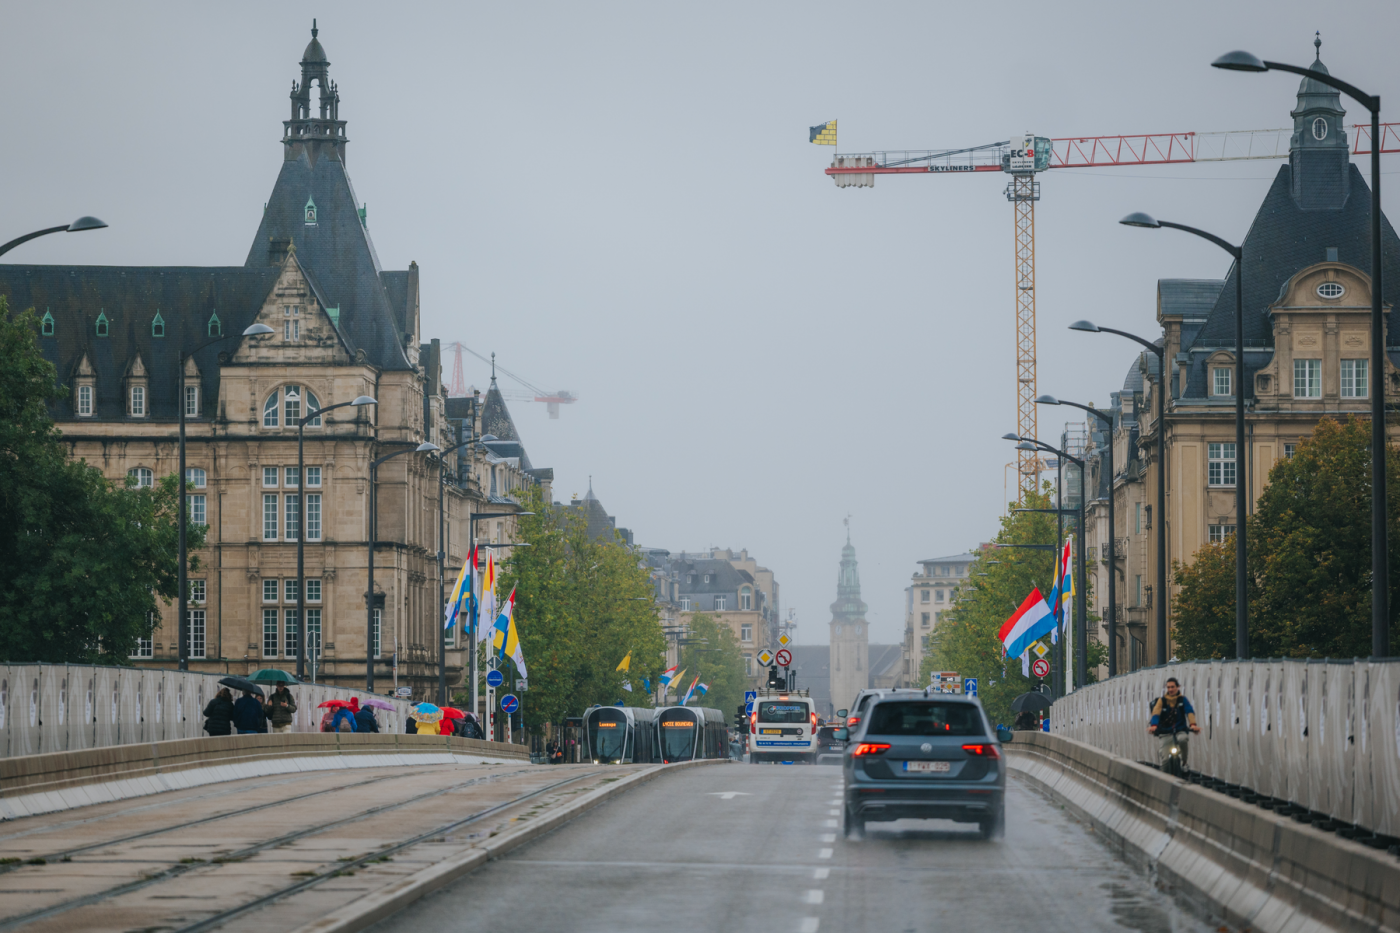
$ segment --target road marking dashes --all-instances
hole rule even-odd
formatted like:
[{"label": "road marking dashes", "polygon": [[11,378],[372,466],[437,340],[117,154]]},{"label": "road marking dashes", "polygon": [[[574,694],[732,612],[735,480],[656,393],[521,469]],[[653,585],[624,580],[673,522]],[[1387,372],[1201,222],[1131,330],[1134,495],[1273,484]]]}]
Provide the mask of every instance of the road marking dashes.
[{"label": "road marking dashes", "polygon": [[806,903],[816,905],[821,904],[824,899],[824,892],[820,889],[808,889],[805,893],[804,899]]},{"label": "road marking dashes", "polygon": [[824,859],[828,859],[832,857],[833,853],[833,848],[821,848],[818,853],[818,857]]},{"label": "road marking dashes", "polygon": [[831,828],[835,828],[837,825],[837,820],[833,819],[828,819],[824,821],[824,826]]},{"label": "road marking dashes", "polygon": [[799,929],[800,933],[817,933],[820,922],[818,918],[812,917],[808,917],[803,919]]},{"label": "road marking dashes", "polygon": [[814,880],[824,880],[828,878],[830,874],[830,868],[818,868],[814,870]]},{"label": "road marking dashes", "polygon": [[835,834],[821,834],[821,842],[834,843],[835,839]]}]

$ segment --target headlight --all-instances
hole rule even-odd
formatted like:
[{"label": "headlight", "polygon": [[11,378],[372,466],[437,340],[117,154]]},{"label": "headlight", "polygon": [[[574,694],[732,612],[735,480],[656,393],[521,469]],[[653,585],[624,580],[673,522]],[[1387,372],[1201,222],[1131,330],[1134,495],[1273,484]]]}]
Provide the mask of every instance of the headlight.
[{"label": "headlight", "polygon": [[1179,753],[1179,749],[1177,747],[1173,747],[1169,750],[1171,754],[1177,754]]}]

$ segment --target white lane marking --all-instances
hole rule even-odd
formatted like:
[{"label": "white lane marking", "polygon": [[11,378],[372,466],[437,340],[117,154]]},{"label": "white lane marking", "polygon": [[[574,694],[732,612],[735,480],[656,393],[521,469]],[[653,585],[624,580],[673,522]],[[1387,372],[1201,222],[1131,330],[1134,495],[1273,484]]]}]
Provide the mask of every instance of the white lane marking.
[{"label": "white lane marking", "polygon": [[834,843],[835,839],[835,834],[822,834],[821,841],[827,843]]},{"label": "white lane marking", "polygon": [[830,828],[834,828],[838,825],[837,820],[833,819],[828,819],[824,821],[824,826]]},{"label": "white lane marking", "polygon": [[830,868],[819,868],[814,870],[814,880],[824,880],[828,878],[830,874]]},{"label": "white lane marking", "polygon": [[844,802],[840,799],[837,799],[829,801],[829,806],[839,806]]},{"label": "white lane marking", "polygon": [[816,905],[823,903],[824,893],[821,889],[810,889],[805,892],[804,899],[806,903]]},{"label": "white lane marking", "polygon": [[808,917],[803,919],[799,929],[800,933],[817,933],[820,923],[819,918],[812,917]]},{"label": "white lane marking", "polygon": [[839,816],[840,814],[839,809],[830,809],[828,812],[830,816]]},{"label": "white lane marking", "polygon": [[723,800],[730,800],[737,796],[747,796],[752,795],[746,792],[741,792],[727,791],[725,792],[710,792],[706,795],[718,796]]},{"label": "white lane marking", "polygon": [[832,857],[833,853],[833,849],[829,848],[823,848],[819,850],[818,857],[824,859],[828,859]]}]

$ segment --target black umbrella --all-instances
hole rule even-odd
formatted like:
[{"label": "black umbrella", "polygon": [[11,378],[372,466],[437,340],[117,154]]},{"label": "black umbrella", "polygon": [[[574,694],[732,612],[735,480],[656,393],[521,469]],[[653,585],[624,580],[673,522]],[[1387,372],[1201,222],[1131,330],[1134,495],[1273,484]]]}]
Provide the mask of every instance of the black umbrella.
[{"label": "black umbrella", "polygon": [[1011,706],[1012,712],[1034,712],[1040,710],[1050,710],[1052,703],[1051,699],[1039,692],[1034,691],[1019,695],[1013,699]]},{"label": "black umbrella", "polygon": [[241,677],[232,676],[228,676],[221,679],[218,683],[224,685],[243,691],[257,694],[259,696],[265,696],[264,692],[261,687],[249,680]]}]

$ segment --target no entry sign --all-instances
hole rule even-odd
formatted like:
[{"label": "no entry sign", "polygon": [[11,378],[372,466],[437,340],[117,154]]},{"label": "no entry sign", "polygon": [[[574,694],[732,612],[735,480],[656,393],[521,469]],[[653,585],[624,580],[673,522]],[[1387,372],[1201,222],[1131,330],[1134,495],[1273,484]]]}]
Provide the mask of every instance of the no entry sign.
[{"label": "no entry sign", "polygon": [[1032,662],[1031,668],[1033,675],[1039,678],[1044,678],[1048,676],[1050,672],[1050,665],[1048,661],[1042,658],[1039,658]]},{"label": "no entry sign", "polygon": [[790,665],[792,660],[792,654],[786,649],[781,649],[776,654],[775,659],[778,665],[786,667]]}]

